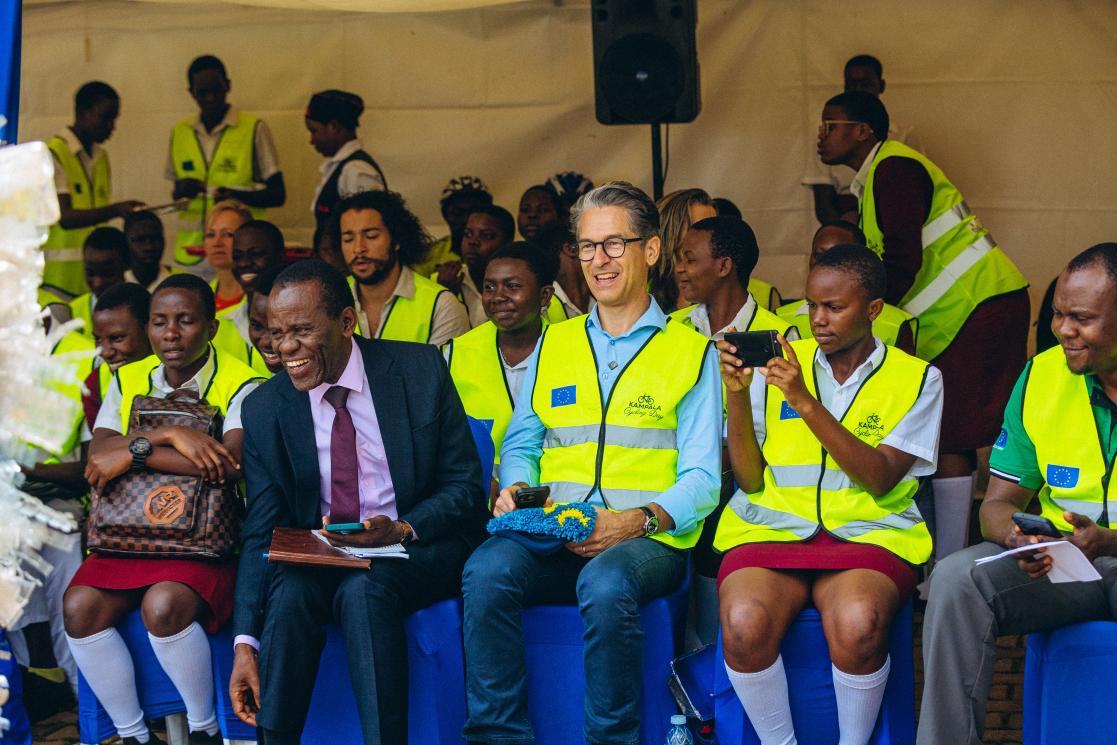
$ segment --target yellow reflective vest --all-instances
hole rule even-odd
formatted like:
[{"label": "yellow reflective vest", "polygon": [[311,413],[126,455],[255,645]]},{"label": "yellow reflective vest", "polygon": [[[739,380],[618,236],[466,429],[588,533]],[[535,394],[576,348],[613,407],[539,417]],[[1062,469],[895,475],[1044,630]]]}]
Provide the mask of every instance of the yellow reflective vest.
[{"label": "yellow reflective vest", "polygon": [[[852,481],[831,458],[817,438],[776,387],[768,385],[765,406],[765,439],[762,449],[765,465],[762,491],[755,493],[736,492],[719,520],[714,541],[715,550],[723,552],[742,544],[805,541],[822,529],[840,540],[881,546],[910,564],[921,564],[929,558],[933,542],[914,500],[919,480],[908,475],[882,497],[875,497]],[[866,444],[876,448],[915,404],[923,385],[928,363],[888,346],[880,366],[862,383],[851,405],[840,420],[843,426]],[[818,394],[813,362],[818,345],[813,339],[792,342],[808,390]]]},{"label": "yellow reflective vest", "polygon": [[[102,149],[93,163],[92,173],[87,174],[79,158],[71,150],[66,140],[60,136],[54,136],[47,145],[54,157],[56,166],[61,168],[65,174],[68,185],[71,207],[76,210],[87,210],[106,206],[111,203],[111,175],[107,153]],[[45,263],[42,284],[62,291],[72,297],[88,291],[84,275],[82,259],[82,249],[85,239],[97,225],[67,230],[56,224],[51,226],[47,240],[43,245]]]},{"label": "yellow reflective vest", "polygon": [[92,327],[92,314],[95,303],[95,300],[90,292],[86,292],[73,299],[68,305],[72,319],[81,319],[83,323],[80,333],[91,341],[94,339]]},{"label": "yellow reflective vest", "polygon": [[859,205],[860,223],[869,247],[881,256],[884,250],[883,232],[877,221],[873,189],[876,168],[888,157],[904,157],[914,159],[926,169],[933,186],[930,212],[922,228],[923,262],[912,286],[900,302],[900,307],[920,320],[917,356],[931,362],[945,350],[977,306],[988,299],[1028,287],[1027,281],[1012,262],[994,242],[989,232],[967,206],[961,194],[940,169],[922,154],[902,143],[890,139],[881,142],[870,167]]},{"label": "yellow reflective vest", "polygon": [[1025,431],[1034,445],[1039,469],[1046,481],[1037,494],[1043,516],[1049,518],[1060,531],[1073,532],[1073,527],[1063,517],[1063,511],[1071,511],[1112,527],[1117,525],[1117,504],[1109,497],[1113,490],[1111,479],[1114,463],[1107,460],[1107,454],[1099,437],[1085,377],[1069,370],[1061,347],[1055,347],[1035,356],[1024,373],[1027,377],[1022,405],[1022,418]]},{"label": "yellow reflective vest", "polygon": [[775,312],[782,302],[782,298],[778,290],[771,284],[755,277],[751,277],[748,286],[748,290],[761,306],[769,311]]},{"label": "yellow reflective vest", "polygon": [[[918,345],[918,335],[919,323],[918,319],[900,308],[885,303],[880,314],[873,322],[872,333],[884,343],[894,347],[903,328],[909,328],[914,344]],[[785,322],[794,326],[798,331],[801,339],[812,338],[813,334],[810,325],[808,304],[804,301],[797,303],[790,303],[781,307],[776,311],[776,315]]]},{"label": "yellow reflective vest", "polygon": [[[598,367],[586,330],[587,317],[547,327],[541,341],[531,402],[545,429],[539,465],[539,482],[551,486],[551,497],[558,502],[586,501],[596,489],[609,509],[622,510],[645,506],[676,483],[678,452],[676,438],[677,406],[698,381],[709,340],[670,318],[663,330],[657,331],[631,361],[619,371],[607,401],[602,399]],[[656,534],[653,538],[676,548],[691,548],[697,543],[702,527],[702,522],[684,535]]]},{"label": "yellow reflective vest", "polygon": [[[382,312],[386,314],[379,333],[373,336],[374,329],[362,329],[359,322],[356,331],[361,336],[391,340],[429,343],[434,315],[440,294],[450,291],[424,276],[414,273],[414,293],[412,298],[393,296],[387,309]],[[351,275],[348,279],[356,303],[360,303],[355,280]]]},{"label": "yellow reflective vest", "polygon": [[218,330],[211,343],[223,353],[245,365],[249,365],[251,345],[243,339],[233,323],[229,320],[224,318],[218,318]]},{"label": "yellow reflective vest", "polygon": [[[190,266],[201,262],[202,256],[189,253],[186,247],[200,247],[203,242],[206,216],[213,205],[211,194],[218,186],[250,190],[259,186],[254,180],[254,145],[257,117],[237,111],[237,120],[224,129],[210,161],[206,160],[195,130],[196,116],[189,117],[177,123],[172,130],[171,155],[176,179],[196,179],[202,182],[207,190],[190,201],[188,208],[179,214],[180,226],[176,238],[174,253],[175,261],[184,266]],[[252,213],[258,220],[263,218],[266,210],[253,208]]]},{"label": "yellow reflective vest", "polygon": [[72,371],[70,376],[66,380],[53,382],[50,386],[74,402],[76,406],[71,427],[66,440],[58,452],[51,455],[62,457],[73,451],[80,443],[84,411],[82,404],[82,384],[92,372],[96,357],[92,340],[77,331],[71,331],[61,338],[55,345],[51,352],[52,356],[65,358]]}]

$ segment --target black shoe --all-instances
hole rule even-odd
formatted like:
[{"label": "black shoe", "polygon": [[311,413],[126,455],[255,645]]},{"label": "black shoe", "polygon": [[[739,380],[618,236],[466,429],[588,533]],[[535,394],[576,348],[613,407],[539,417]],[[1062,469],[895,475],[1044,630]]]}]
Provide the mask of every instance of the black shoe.
[{"label": "black shoe", "polygon": [[[149,739],[147,743],[142,745],[166,745],[165,741],[149,730]],[[126,737],[122,739],[122,745],[141,745],[140,741],[134,737]]]},{"label": "black shoe", "polygon": [[223,745],[223,738],[220,729],[211,735],[203,731],[190,731],[188,737],[188,745]]}]

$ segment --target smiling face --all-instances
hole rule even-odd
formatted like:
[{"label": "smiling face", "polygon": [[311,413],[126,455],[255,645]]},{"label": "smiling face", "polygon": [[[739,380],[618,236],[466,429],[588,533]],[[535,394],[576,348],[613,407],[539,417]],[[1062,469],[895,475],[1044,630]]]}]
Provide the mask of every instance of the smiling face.
[{"label": "smiling face", "polygon": [[496,219],[486,213],[474,213],[469,216],[465,227],[461,247],[462,260],[469,267],[485,266],[490,256],[507,243],[511,237],[505,236]]},{"label": "smiling face", "polygon": [[92,329],[95,343],[104,362],[114,373],[121,366],[147,357],[152,352],[146,329],[140,323],[126,305],[113,308],[95,311],[92,317]]},{"label": "smiling face", "polygon": [[347,210],[340,217],[340,238],[342,253],[347,267],[359,283],[371,285],[379,284],[390,274],[396,263],[398,251],[379,211],[371,209]]},{"label": "smiling face", "polygon": [[560,217],[556,207],[556,200],[553,195],[541,189],[535,188],[525,192],[521,199],[517,216],[517,223],[519,231],[525,240],[534,240],[542,227],[559,222]]},{"label": "smiling face", "polygon": [[125,282],[124,274],[127,268],[121,258],[115,251],[97,248],[85,247],[83,251],[83,263],[85,279],[94,297],[98,296],[110,287]]},{"label": "smiling face", "polygon": [[[629,243],[620,258],[609,257],[602,246],[598,246],[592,260],[582,262],[582,268],[589,290],[599,304],[606,307],[617,307],[642,300],[647,293],[647,285],[650,269],[658,261],[660,250],[660,240],[657,235]],[[578,241],[602,242],[608,238],[644,238],[634,234],[628,212],[623,207],[610,206],[586,209],[582,214],[577,227]]]},{"label": "smiling face", "polygon": [[234,237],[232,255],[234,276],[247,293],[253,291],[253,284],[259,275],[271,268],[280,264],[283,257],[283,246],[275,246],[264,231],[250,227],[237,230]]},{"label": "smiling face", "polygon": [[710,231],[690,229],[685,235],[675,261],[675,279],[681,294],[691,302],[709,304],[717,290],[729,275],[736,275],[732,260],[727,257],[715,257],[710,241],[711,235]]},{"label": "smiling face", "polygon": [[201,300],[194,291],[178,288],[168,288],[156,292],[152,298],[147,332],[153,350],[165,367],[168,375],[168,382],[181,384],[193,377],[204,364],[208,350],[209,342],[217,332],[217,320],[204,318]]},{"label": "smiling face", "polygon": [[852,273],[831,267],[820,267],[812,270],[808,276],[806,294],[812,334],[825,354],[833,354],[851,347],[872,333],[872,323],[879,314],[882,304],[880,299],[869,300],[867,293]]},{"label": "smiling face", "polygon": [[351,340],[356,324],[356,316],[353,307],[346,307],[338,318],[330,318],[326,309],[321,286],[315,281],[306,281],[276,287],[269,296],[267,314],[272,347],[289,376],[293,386],[300,391],[308,391],[323,383],[336,383],[347,365],[351,349]]},{"label": "smiling face", "polygon": [[282,370],[283,366],[272,345],[267,315],[269,303],[269,296],[258,292],[252,295],[249,307],[249,326],[248,330],[250,342],[261,356],[268,370],[274,375]]},{"label": "smiling face", "polygon": [[1069,367],[1074,373],[1103,375],[1113,372],[1117,366],[1117,288],[1101,263],[1096,263],[1072,272],[1064,271],[1058,279],[1052,303],[1053,315],[1051,326],[1061,345]]},{"label": "smiling face", "polygon": [[204,237],[203,245],[207,262],[214,268],[220,270],[231,270],[233,263],[232,254],[234,237],[237,230],[245,221],[237,211],[229,209],[225,209],[215,214],[209,221]]},{"label": "smiling face", "polygon": [[542,309],[550,300],[552,288],[540,288],[535,275],[527,263],[520,259],[500,258],[488,263],[482,287],[482,301],[487,317],[503,332],[518,330],[538,321]]}]

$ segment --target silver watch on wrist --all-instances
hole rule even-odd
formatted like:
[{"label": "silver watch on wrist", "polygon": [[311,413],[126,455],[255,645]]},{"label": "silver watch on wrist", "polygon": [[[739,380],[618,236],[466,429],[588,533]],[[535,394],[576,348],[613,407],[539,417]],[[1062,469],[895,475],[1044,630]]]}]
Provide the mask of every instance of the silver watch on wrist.
[{"label": "silver watch on wrist", "polygon": [[659,519],[655,512],[650,508],[646,506],[639,507],[645,516],[643,527],[644,535],[649,536],[657,534],[660,528]]}]

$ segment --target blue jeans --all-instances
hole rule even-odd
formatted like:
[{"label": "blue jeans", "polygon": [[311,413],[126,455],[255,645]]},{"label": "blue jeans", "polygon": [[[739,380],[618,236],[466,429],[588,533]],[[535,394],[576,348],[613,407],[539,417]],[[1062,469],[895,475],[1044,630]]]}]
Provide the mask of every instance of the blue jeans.
[{"label": "blue jeans", "polygon": [[585,713],[584,728],[586,740],[593,745],[639,744],[643,651],[639,607],[678,588],[684,579],[688,554],[643,537],[619,543],[593,559],[585,560],[564,549],[549,555],[536,554],[515,541],[497,536],[489,539],[468,559],[463,576],[464,617],[468,718],[462,737],[470,742],[531,743],[535,739],[528,712],[522,607],[544,604],[577,604],[584,623]]}]

